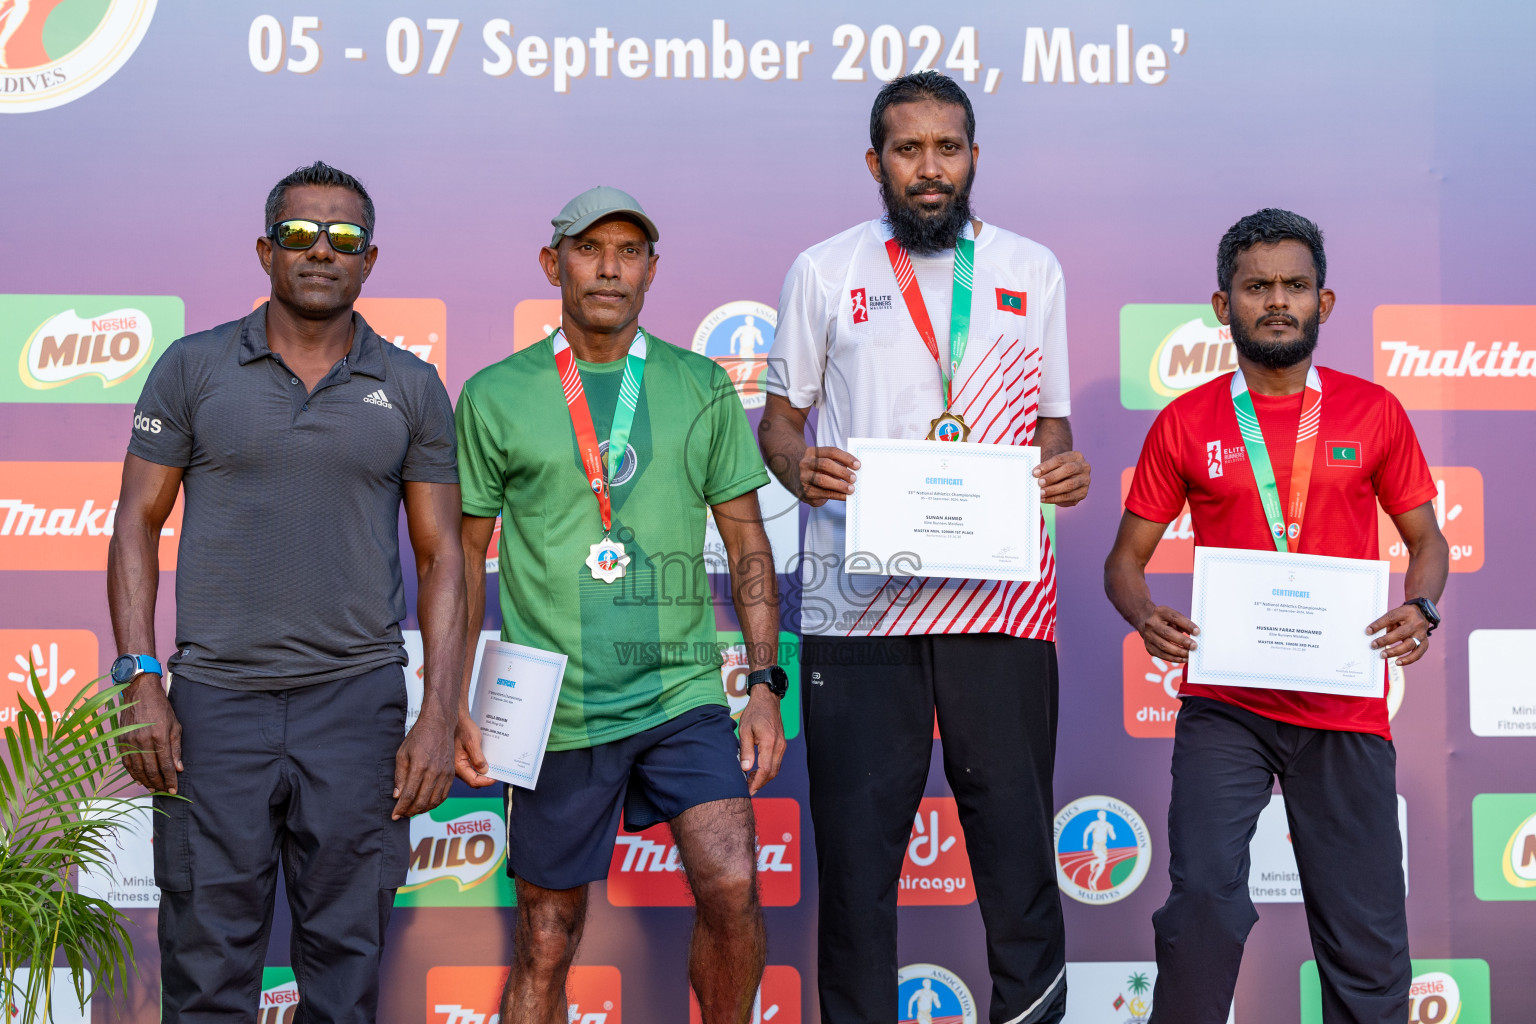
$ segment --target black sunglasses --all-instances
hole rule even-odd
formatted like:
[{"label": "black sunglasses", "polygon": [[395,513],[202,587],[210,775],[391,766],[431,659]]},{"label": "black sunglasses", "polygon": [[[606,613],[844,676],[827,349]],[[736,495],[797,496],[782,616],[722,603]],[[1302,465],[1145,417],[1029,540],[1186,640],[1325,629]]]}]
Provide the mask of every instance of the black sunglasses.
[{"label": "black sunglasses", "polygon": [[298,251],[308,250],[318,241],[322,233],[328,234],[331,248],[339,253],[358,254],[365,251],[369,243],[369,231],[362,226],[347,222],[319,222],[303,219],[288,219],[270,226],[267,233],[269,238],[282,248]]}]

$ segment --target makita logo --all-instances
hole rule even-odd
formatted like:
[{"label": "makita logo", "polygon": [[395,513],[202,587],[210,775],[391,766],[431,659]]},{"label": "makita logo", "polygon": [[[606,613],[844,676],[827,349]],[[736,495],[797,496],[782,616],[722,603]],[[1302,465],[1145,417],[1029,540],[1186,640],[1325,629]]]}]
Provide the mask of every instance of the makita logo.
[{"label": "makita logo", "polygon": [[505,857],[505,835],[503,819],[492,811],[478,811],[446,821],[437,821],[425,813],[411,819],[411,855],[406,883],[399,891],[410,892],[443,880],[450,880],[460,890],[471,888],[492,876],[501,868]]},{"label": "makita logo", "polygon": [[1386,374],[1390,377],[1527,377],[1536,376],[1536,349],[1521,351],[1518,342],[1493,342],[1486,347],[1472,341],[1467,341],[1461,350],[1421,348],[1407,341],[1380,341],[1380,348],[1391,355]]},{"label": "makita logo", "polygon": [[1373,314],[1374,356],[1374,380],[1394,392],[1408,409],[1536,410],[1536,306],[1378,306]]},{"label": "makita logo", "polygon": [[[122,472],[121,462],[0,462],[0,566],[14,570],[104,570],[113,527]],[[180,495],[161,532],[160,570],[174,570],[182,515]]]},{"label": "makita logo", "polygon": [[[17,536],[111,536],[118,502],[114,500],[106,507],[97,507],[93,499],[88,499],[77,508],[50,508],[33,505],[17,499],[0,499],[0,537]],[[171,536],[175,532],[168,527],[162,530],[162,536]]]},{"label": "makita logo", "polygon": [[[509,972],[507,968],[438,966],[428,969],[426,976],[426,1007],[428,1024],[500,1024],[499,1003]],[[565,994],[568,1006],[566,1020],[571,1024],[622,1024],[621,996],[622,980],[619,969],[611,965],[578,965],[569,968]]]},{"label": "makita logo", "polygon": [[[620,835],[615,842],[624,850],[620,871],[631,871],[670,872],[682,870],[679,848],[674,844],[649,840],[643,834]],[[785,861],[787,844],[757,844],[757,871],[762,872],[792,872],[795,866]]]},{"label": "makita logo", "polygon": [[[616,839],[607,888],[610,903],[617,906],[688,906],[693,902],[685,880],[680,854],[669,827],[663,823],[639,833],[620,832]],[[760,798],[753,801],[757,824],[756,858],[761,900],[765,906],[789,906],[798,902],[800,885],[800,812],[797,800],[781,798]]]},{"label": "makita logo", "polygon": [[52,388],[86,376],[97,376],[109,387],[133,375],[149,358],[154,343],[149,316],[139,309],[119,309],[97,318],[82,318],[72,309],[53,316],[39,326],[26,343],[21,368],[22,381],[29,387],[37,389]]}]

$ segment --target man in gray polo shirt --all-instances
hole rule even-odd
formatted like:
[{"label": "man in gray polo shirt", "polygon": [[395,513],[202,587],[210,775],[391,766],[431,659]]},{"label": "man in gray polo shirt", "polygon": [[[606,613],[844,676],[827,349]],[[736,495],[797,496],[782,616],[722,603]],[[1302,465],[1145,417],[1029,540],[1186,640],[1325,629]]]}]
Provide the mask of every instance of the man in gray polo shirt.
[{"label": "man in gray polo shirt", "polygon": [[[257,255],[271,282],[270,301],[244,318],[174,342],[152,370],[136,408],[109,557],[108,593],[119,658],[112,677],[129,685],[122,720],[142,726],[124,741],[124,766],[141,785],[189,799],[158,798],[154,825],[164,1022],[250,1020],[257,1005],[280,860],[293,917],[291,955],[306,1020],[372,1022],[377,1007],[379,959],[396,888],[406,880],[410,816],[438,805],[451,783],[465,612],[453,417],[449,398],[433,367],[381,339],[351,308],[375,261],[373,204],[356,178],[317,162],[286,177],[270,193]],[[154,635],[158,537],[181,489],[186,501],[176,585],[175,683],[165,695]],[[421,715],[407,736],[401,621],[406,612],[396,524],[403,501],[417,566],[418,612],[425,646],[425,695]]]}]

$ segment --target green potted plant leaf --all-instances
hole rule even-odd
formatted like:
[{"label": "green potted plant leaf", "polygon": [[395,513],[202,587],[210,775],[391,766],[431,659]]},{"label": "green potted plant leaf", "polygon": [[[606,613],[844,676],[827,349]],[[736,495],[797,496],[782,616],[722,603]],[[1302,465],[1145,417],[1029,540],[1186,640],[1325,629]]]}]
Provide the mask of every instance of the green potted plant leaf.
[{"label": "green potted plant leaf", "polygon": [[[36,700],[35,708],[18,694],[16,722],[4,729],[4,751],[0,753],[0,1018],[20,1024],[40,1024],[53,1020],[53,1007],[82,1006],[93,989],[110,994],[124,992],[134,959],[127,916],[104,900],[75,890],[71,883],[80,870],[104,870],[112,866],[115,832],[142,809],[124,795],[133,785],[117,760],[114,744],[137,727],[116,725],[117,698],[125,686],[83,687],[62,709],[52,709],[34,668],[30,670],[30,688]],[[73,993],[55,990],[55,961],[63,956]]]}]

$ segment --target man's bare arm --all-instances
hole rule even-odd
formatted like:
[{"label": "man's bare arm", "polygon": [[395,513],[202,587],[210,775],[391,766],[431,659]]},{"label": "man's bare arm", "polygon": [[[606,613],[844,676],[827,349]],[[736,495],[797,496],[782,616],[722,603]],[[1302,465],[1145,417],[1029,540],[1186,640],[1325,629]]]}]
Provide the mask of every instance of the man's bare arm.
[{"label": "man's bare arm", "polygon": [[1038,420],[1034,441],[1041,450],[1041,462],[1034,474],[1041,482],[1041,501],[1063,507],[1073,507],[1086,497],[1090,486],[1091,468],[1082,453],[1074,450],[1071,427],[1068,418],[1042,417]]},{"label": "man's bare arm", "polygon": [[[1420,597],[1439,602],[1449,573],[1449,548],[1441,532],[1432,504],[1427,503],[1392,517],[1409,553],[1409,562],[1404,583],[1404,600]],[[1385,634],[1373,641],[1372,646],[1386,658],[1396,658],[1400,665],[1409,665],[1423,657],[1429,646],[1429,624],[1416,605],[1404,604],[1390,610],[1367,627],[1367,633],[1372,634],[1385,630]]]},{"label": "man's bare arm", "polygon": [[[118,654],[152,654],[156,653],[154,623],[159,577],[159,546],[161,530],[175,505],[183,476],[182,468],[160,465],[130,454],[125,457],[119,501],[108,551],[107,583],[110,615]],[[119,741],[119,751],[125,768],[135,781],[153,791],[177,792],[177,772],[181,771],[181,726],[168,702],[160,675],[139,675],[123,694],[118,724],[142,726]]]},{"label": "man's bare arm", "polygon": [[455,729],[459,718],[459,668],[463,659],[461,623],[465,620],[462,554],[459,535],[460,487],[456,484],[407,481],[404,485],[404,507],[418,574],[417,609],[423,640],[425,666],[423,704],[419,715],[396,756],[394,818],[407,817],[435,808],[447,795],[453,779]]},{"label": "man's bare arm", "polygon": [[1181,613],[1153,602],[1145,577],[1145,569],[1167,525],[1146,520],[1127,511],[1123,516],[1115,542],[1105,564],[1104,579],[1106,594],[1125,620],[1141,634],[1147,652],[1172,663],[1186,663],[1189,652],[1198,646],[1194,638],[1199,632],[1198,626]]},{"label": "man's bare arm", "polygon": [[[485,560],[496,522],[495,517],[480,517],[462,514],[460,521],[461,548],[463,555],[466,614],[462,626],[465,636],[464,654],[460,675],[460,713],[456,730],[455,771],[459,778],[476,788],[493,785],[496,780],[484,774],[489,766],[482,752],[480,730],[469,715],[467,701],[472,682],[473,665],[484,615],[486,596]],[[511,572],[511,565],[501,564],[500,573]]]},{"label": "man's bare arm", "polygon": [[[730,569],[734,607],[743,631],[750,670],[754,671],[777,664],[780,617],[776,574],[771,550],[762,519],[755,490],[711,508],[725,547]],[[754,795],[778,773],[786,745],[778,698],[765,687],[752,687],[748,695],[748,705],[739,718],[742,770],[752,772],[748,787]]]},{"label": "man's bare arm", "polygon": [[818,507],[830,500],[844,500],[852,492],[858,463],[849,453],[838,448],[809,446],[805,440],[805,427],[809,410],[796,408],[784,396],[769,394],[758,430],[759,445],[768,469],[793,494],[813,507]]}]

